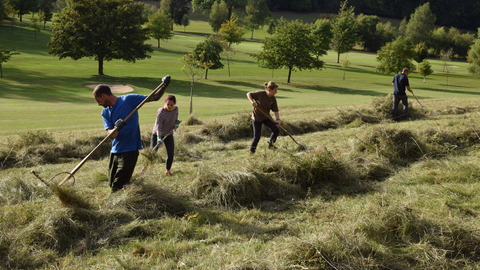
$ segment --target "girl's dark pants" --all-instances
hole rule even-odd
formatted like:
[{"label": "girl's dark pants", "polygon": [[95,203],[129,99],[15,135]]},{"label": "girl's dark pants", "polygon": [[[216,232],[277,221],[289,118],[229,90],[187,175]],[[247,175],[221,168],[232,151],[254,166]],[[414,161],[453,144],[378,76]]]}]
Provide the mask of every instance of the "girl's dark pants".
[{"label": "girl's dark pants", "polygon": [[[174,135],[170,135],[165,138],[164,139],[163,143],[165,147],[167,152],[166,169],[170,170],[172,166],[174,157]],[[153,149],[157,144],[157,137],[156,133],[152,133],[151,142],[150,140],[150,145]]]},{"label": "girl's dark pants", "polygon": [[276,124],[270,120],[268,119],[261,122],[259,121],[252,120],[253,132],[253,136],[254,134],[253,140],[251,144],[250,151],[251,153],[255,153],[259,140],[260,142],[262,128],[262,124],[265,124],[271,131],[270,139],[269,143],[275,143],[280,131]]}]

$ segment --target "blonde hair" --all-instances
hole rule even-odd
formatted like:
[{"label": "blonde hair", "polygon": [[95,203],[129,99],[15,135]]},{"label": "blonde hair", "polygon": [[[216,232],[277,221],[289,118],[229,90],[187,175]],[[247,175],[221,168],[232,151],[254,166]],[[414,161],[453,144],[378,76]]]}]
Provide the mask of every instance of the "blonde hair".
[{"label": "blonde hair", "polygon": [[272,89],[278,88],[278,86],[275,82],[271,81],[267,82],[264,83],[265,89],[274,90]]}]

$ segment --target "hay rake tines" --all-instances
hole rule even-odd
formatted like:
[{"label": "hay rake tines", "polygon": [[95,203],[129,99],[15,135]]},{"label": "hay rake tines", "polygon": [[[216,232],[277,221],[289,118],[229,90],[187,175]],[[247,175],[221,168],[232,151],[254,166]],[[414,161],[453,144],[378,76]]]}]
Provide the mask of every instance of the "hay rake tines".
[{"label": "hay rake tines", "polygon": [[[58,173],[53,176],[48,180],[44,180],[39,174],[32,170],[31,173],[33,174],[42,182],[47,186],[50,187],[53,179],[58,176],[62,174],[67,174],[69,175],[68,179],[70,179],[71,178],[73,180],[71,185],[73,186],[75,183],[75,178],[73,174],[69,172],[62,172]],[[58,185],[60,185],[59,183]]]}]

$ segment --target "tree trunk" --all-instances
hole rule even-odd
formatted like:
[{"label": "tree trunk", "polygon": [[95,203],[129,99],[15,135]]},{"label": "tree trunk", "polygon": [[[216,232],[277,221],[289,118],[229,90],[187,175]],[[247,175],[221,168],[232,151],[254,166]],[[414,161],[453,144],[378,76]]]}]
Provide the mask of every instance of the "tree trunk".
[{"label": "tree trunk", "polygon": [[205,72],[205,79],[207,79],[208,73],[208,69],[209,71],[208,67]]},{"label": "tree trunk", "polygon": [[0,78],[3,78],[2,65],[0,62]]},{"label": "tree trunk", "polygon": [[98,75],[104,75],[103,70],[103,57],[99,57],[98,62]]},{"label": "tree trunk", "polygon": [[337,56],[337,63],[339,63],[340,57],[340,53],[338,53]]},{"label": "tree trunk", "polygon": [[252,29],[251,40],[253,40],[254,30],[255,29]]},{"label": "tree trunk", "polygon": [[157,39],[157,47],[160,48],[160,39]]},{"label": "tree trunk", "polygon": [[191,83],[190,96],[190,115],[192,114],[193,110],[193,92],[194,78],[194,74],[191,79]]},{"label": "tree trunk", "polygon": [[290,81],[292,69],[290,66],[288,74],[288,78],[287,83],[290,83]]}]

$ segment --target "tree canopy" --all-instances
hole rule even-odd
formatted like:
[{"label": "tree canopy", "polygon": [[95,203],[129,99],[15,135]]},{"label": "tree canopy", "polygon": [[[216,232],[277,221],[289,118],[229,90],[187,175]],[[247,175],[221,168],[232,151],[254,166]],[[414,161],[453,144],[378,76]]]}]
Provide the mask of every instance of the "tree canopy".
[{"label": "tree canopy", "polygon": [[2,64],[10,59],[12,55],[20,54],[14,49],[9,49],[6,47],[2,45],[0,45],[0,78],[3,78]]},{"label": "tree canopy", "polygon": [[129,62],[134,62],[139,59],[143,59],[151,57],[146,53],[153,51],[150,45],[144,43],[148,38],[148,30],[141,26],[147,21],[142,14],[143,8],[143,4],[129,0],[77,0],[69,2],[69,5],[60,11],[54,22],[52,38],[48,44],[50,48],[50,54],[57,56],[61,59],[69,57],[76,60],[86,57],[95,59],[98,63],[98,75],[104,75],[103,65],[105,61],[110,61],[116,59],[120,59]]},{"label": "tree canopy", "polygon": [[410,39],[413,44],[417,44],[421,42],[425,42],[429,40],[431,33],[435,27],[436,16],[432,12],[430,8],[430,3],[428,2],[416,8],[414,13],[410,15],[410,19],[406,26],[406,33],[405,31],[406,36],[410,38]]},{"label": "tree canopy", "polygon": [[157,47],[160,48],[160,40],[167,40],[172,38],[173,34],[171,30],[171,20],[160,8],[157,12],[149,17],[149,21],[147,25],[147,27],[150,31],[150,36],[155,39],[157,40]]},{"label": "tree canopy", "polygon": [[400,36],[395,40],[388,43],[379,50],[377,58],[379,65],[377,68],[378,71],[384,73],[398,73],[404,68],[408,68],[413,72],[416,68],[412,61],[415,55],[414,49],[410,41],[406,38]]},{"label": "tree canopy", "polygon": [[194,55],[196,58],[197,62],[202,63],[210,63],[206,66],[205,73],[205,79],[209,78],[208,77],[208,70],[211,69],[215,70],[216,69],[220,69],[224,67],[223,63],[220,61],[221,57],[220,55],[223,51],[223,47],[221,43],[222,41],[216,36],[209,36],[203,41],[198,44],[197,45],[194,50]]},{"label": "tree canopy", "polygon": [[341,3],[340,9],[337,17],[333,21],[333,25],[332,29],[333,35],[332,40],[331,49],[337,52],[337,63],[341,62],[340,61],[340,55],[350,51],[356,43],[358,38],[357,33],[357,24],[354,12],[354,8],[348,5],[348,1],[346,0]]},{"label": "tree canopy", "polygon": [[269,9],[266,0],[248,0],[246,5],[245,10],[246,15],[244,19],[246,23],[247,28],[251,30],[251,39],[253,39],[254,31],[260,28],[269,23],[272,17],[272,14]]},{"label": "tree canopy", "polygon": [[160,3],[160,9],[177,25],[182,25],[182,19],[186,13],[188,16],[189,10],[190,12],[189,0],[161,0]]},{"label": "tree canopy", "polygon": [[296,70],[313,69],[319,69],[323,68],[324,62],[318,58],[317,51],[314,44],[318,44],[317,37],[312,32],[312,25],[303,23],[301,20],[290,21],[280,18],[271,37],[267,37],[263,42],[263,50],[259,53],[252,56],[260,63],[260,67],[274,69],[284,68],[288,69],[288,77],[287,82],[290,84],[291,72]]},{"label": "tree canopy", "polygon": [[222,0],[214,3],[212,6],[209,17],[209,23],[211,26],[214,32],[218,32],[221,27],[222,24],[229,20],[228,11],[228,9],[226,4],[224,0]]}]

